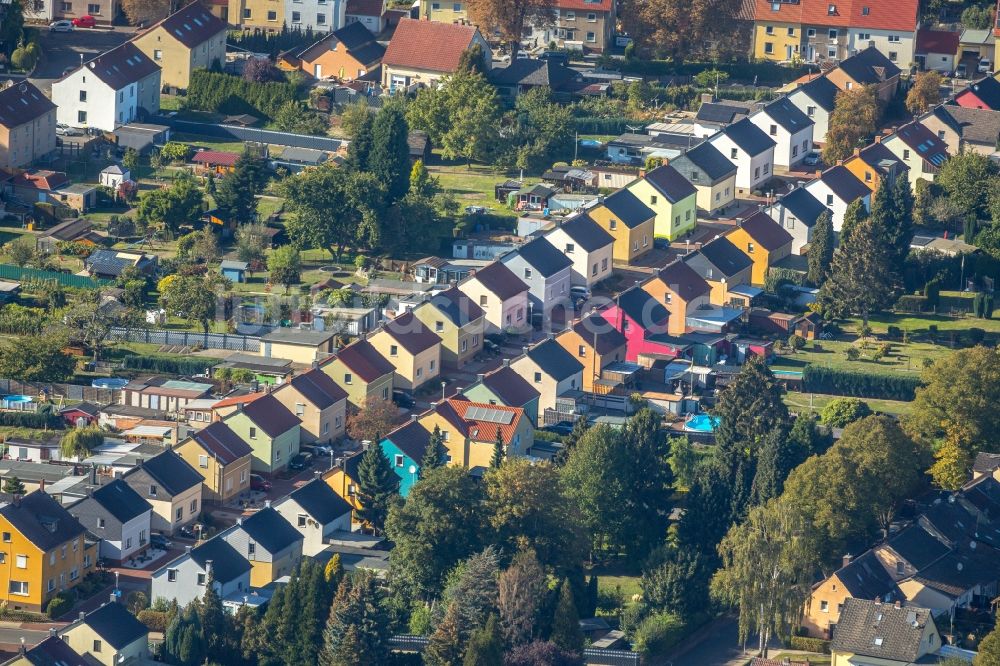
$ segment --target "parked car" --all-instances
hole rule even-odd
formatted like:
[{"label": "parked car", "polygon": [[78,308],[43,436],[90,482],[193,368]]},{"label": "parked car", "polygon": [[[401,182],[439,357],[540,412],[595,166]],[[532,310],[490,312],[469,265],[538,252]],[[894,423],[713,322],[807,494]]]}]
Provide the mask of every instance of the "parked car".
[{"label": "parked car", "polygon": [[394,390],[392,394],[392,400],[396,405],[405,409],[409,409],[413,407],[415,403],[414,399],[408,394],[400,390]]},{"label": "parked car", "polygon": [[89,15],[85,15],[74,19],[73,18],[72,22],[75,27],[92,28],[96,27],[96,20],[93,16]]},{"label": "parked car", "polygon": [[809,152],[803,160],[803,163],[808,166],[814,166],[818,164],[820,157],[818,153],[814,152]]},{"label": "parked car", "polygon": [[74,28],[73,22],[69,20],[58,20],[50,23],[49,28],[50,32],[72,32]]},{"label": "parked car", "polygon": [[167,550],[174,544],[164,535],[157,533],[153,533],[150,537],[150,542],[153,547],[158,549]]},{"label": "parked car", "polygon": [[315,445],[313,448],[313,456],[325,456],[329,457],[333,452],[332,447],[327,445]]},{"label": "parked car", "polygon": [[60,136],[83,136],[83,131],[77,128],[69,126],[65,124],[57,124],[56,129],[56,134]]},{"label": "parked car", "polygon": [[299,453],[291,459],[288,465],[289,470],[300,471],[312,465],[313,457],[310,453]]},{"label": "parked car", "polygon": [[263,477],[258,474],[250,474],[250,484],[251,490],[265,492],[269,492],[272,488],[272,484]]},{"label": "parked car", "polygon": [[978,68],[978,73],[988,73],[992,71],[992,64],[990,60],[986,58],[984,58],[979,61]]},{"label": "parked car", "polygon": [[191,525],[186,525],[179,528],[178,533],[183,537],[189,539],[193,539],[197,538],[197,534]]},{"label": "parked car", "polygon": [[968,72],[967,67],[965,63],[960,63],[957,67],[955,73],[955,77],[958,78],[964,79],[968,78]]}]

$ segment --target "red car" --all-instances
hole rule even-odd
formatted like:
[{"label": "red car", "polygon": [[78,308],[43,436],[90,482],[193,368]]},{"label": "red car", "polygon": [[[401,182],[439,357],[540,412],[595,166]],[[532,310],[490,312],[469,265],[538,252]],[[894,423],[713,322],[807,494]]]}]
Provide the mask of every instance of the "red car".
[{"label": "red car", "polygon": [[271,490],[272,486],[270,482],[257,474],[250,474],[250,486],[252,490],[267,492]]},{"label": "red car", "polygon": [[72,19],[72,22],[75,27],[92,28],[96,27],[96,20],[93,16],[89,15],[84,15],[84,16]]}]

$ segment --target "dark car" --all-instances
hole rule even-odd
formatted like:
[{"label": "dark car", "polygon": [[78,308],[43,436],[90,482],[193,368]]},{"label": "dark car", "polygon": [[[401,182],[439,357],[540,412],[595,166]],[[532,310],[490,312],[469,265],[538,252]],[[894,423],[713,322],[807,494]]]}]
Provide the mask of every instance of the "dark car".
[{"label": "dark car", "polygon": [[407,409],[412,408],[415,404],[414,399],[408,394],[400,390],[394,390],[392,396],[393,402],[400,407]]},{"label": "dark car", "polygon": [[290,460],[288,466],[290,470],[297,471],[303,470],[312,465],[313,457],[310,453],[299,453]]},{"label": "dark car", "polygon": [[250,484],[251,490],[266,492],[270,491],[272,487],[270,482],[258,474],[250,474]]},{"label": "dark car", "polygon": [[573,429],[573,424],[567,421],[563,421],[550,426],[545,427],[544,430],[550,431],[560,435],[567,435],[571,433]]},{"label": "dark car", "polygon": [[150,537],[150,542],[153,547],[158,549],[167,550],[172,546],[172,542],[164,535],[157,533],[153,533]]}]

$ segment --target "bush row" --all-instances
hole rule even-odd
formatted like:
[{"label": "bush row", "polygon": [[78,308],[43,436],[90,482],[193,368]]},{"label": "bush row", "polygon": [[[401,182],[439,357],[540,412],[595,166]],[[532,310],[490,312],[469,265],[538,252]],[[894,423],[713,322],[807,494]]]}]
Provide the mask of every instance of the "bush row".
[{"label": "bush row", "polygon": [[0,426],[24,427],[37,429],[48,428],[61,428],[65,422],[58,415],[51,413],[29,412],[9,412],[5,411],[0,413]]},{"label": "bush row", "polygon": [[161,632],[165,632],[170,617],[170,613],[166,611],[158,611],[149,609],[145,609],[138,612],[137,619],[152,631]]},{"label": "bush row", "polygon": [[801,650],[815,653],[826,654],[830,654],[830,641],[822,639],[803,636],[792,636],[790,642],[790,648],[797,650]]},{"label": "bush row", "polygon": [[885,375],[852,371],[839,370],[820,366],[810,365],[804,369],[802,380],[805,392],[879,399],[910,401],[914,399],[916,388],[922,385],[918,377]]},{"label": "bush row", "polygon": [[205,111],[232,114],[246,113],[265,116],[270,119],[275,115],[282,105],[296,100],[296,86],[290,83],[278,82],[257,83],[247,81],[240,77],[203,70],[196,70],[191,74],[186,101],[188,108]]},{"label": "bush row", "polygon": [[198,358],[173,358],[150,356],[129,355],[124,358],[123,362],[124,368],[182,375],[188,375],[204,372],[211,363],[209,360]]}]

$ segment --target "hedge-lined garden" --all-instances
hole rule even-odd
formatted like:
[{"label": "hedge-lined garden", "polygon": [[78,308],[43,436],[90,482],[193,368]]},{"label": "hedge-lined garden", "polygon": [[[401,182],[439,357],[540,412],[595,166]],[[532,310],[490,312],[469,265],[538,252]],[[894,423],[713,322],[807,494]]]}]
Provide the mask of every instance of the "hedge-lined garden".
[{"label": "hedge-lined garden", "polygon": [[809,365],[803,370],[802,381],[803,391],[809,393],[818,393],[866,398],[910,401],[914,399],[916,388],[921,385],[920,378],[913,376],[901,376],[847,371],[813,365]]},{"label": "hedge-lined garden", "polygon": [[152,356],[128,355],[123,360],[123,366],[128,369],[141,370],[146,370],[159,373],[165,373],[183,375],[202,373],[213,363],[212,359],[196,358],[175,358]]},{"label": "hedge-lined garden", "polygon": [[239,114],[244,113],[273,118],[283,104],[297,100],[297,89],[294,84],[285,82],[268,82],[264,83],[250,82],[232,75],[201,70],[196,70],[192,73],[185,104],[189,109],[230,114]]}]

